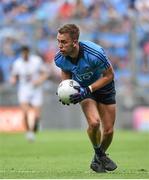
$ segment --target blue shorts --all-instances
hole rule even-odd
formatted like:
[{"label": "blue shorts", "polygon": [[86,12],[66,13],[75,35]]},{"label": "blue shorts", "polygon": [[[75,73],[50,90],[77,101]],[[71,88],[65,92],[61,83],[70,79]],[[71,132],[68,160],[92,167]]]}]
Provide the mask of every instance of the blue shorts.
[{"label": "blue shorts", "polygon": [[109,104],[116,104],[116,92],[114,88],[112,91],[105,93],[104,94],[99,91],[98,90],[92,93],[89,97],[90,98],[94,100],[98,103]]}]

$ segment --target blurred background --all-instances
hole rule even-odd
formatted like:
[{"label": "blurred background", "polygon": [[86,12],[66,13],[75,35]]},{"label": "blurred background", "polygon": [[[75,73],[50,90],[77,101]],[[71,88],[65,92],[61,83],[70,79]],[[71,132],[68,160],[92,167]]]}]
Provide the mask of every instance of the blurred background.
[{"label": "blurred background", "polygon": [[20,118],[16,93],[16,87],[10,85],[9,80],[12,64],[19,55],[19,48],[23,45],[29,45],[33,52],[41,56],[54,76],[56,78],[51,78],[44,84],[44,104],[42,108],[41,130],[52,129],[82,129],[86,127],[86,122],[82,113],[81,113],[79,105],[64,106],[59,103],[55,93],[60,79],[60,73],[53,63],[53,59],[55,54],[58,49],[56,40],[57,30],[63,23],[75,23],[80,27],[81,33],[80,39],[93,41],[103,46],[113,65],[115,72],[117,95],[117,113],[116,128],[123,129],[134,129],[142,131],[149,131],[149,0],[33,0],[0,0],[0,63],[0,131],[21,131]]}]

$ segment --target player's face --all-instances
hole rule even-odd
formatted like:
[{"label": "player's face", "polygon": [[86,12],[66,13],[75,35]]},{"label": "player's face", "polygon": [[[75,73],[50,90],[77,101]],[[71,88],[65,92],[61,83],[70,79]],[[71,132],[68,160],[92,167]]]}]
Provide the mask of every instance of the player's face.
[{"label": "player's face", "polygon": [[22,56],[24,60],[28,60],[29,55],[29,51],[25,51],[25,49],[22,53]]},{"label": "player's face", "polygon": [[65,56],[69,56],[73,55],[73,53],[76,47],[76,42],[73,40],[72,39],[68,33],[60,34],[59,32],[57,36],[58,46],[59,48],[61,53]]}]

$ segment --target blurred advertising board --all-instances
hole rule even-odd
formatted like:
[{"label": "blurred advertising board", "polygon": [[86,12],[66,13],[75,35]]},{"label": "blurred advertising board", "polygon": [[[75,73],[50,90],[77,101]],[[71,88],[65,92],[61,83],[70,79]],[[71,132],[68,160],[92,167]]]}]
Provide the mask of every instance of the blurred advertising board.
[{"label": "blurred advertising board", "polygon": [[25,127],[23,121],[23,116],[20,108],[18,107],[0,107],[0,132],[20,132],[25,131]]},{"label": "blurred advertising board", "polygon": [[137,107],[133,112],[133,125],[134,129],[142,131],[149,131],[149,107],[140,106],[142,107]]}]

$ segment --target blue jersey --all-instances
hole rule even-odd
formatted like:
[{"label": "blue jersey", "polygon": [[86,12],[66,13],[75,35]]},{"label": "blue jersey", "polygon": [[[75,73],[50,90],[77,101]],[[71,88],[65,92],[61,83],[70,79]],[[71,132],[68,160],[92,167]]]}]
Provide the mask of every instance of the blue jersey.
[{"label": "blue jersey", "polygon": [[[76,63],[75,64],[72,62],[72,58],[68,56],[64,56],[59,52],[57,53],[55,57],[55,61],[56,65],[64,71],[69,72],[72,74],[72,79],[76,80],[80,85],[84,87],[88,86],[93,83],[101,77],[102,77],[104,71],[110,67],[111,65],[102,47],[92,42],[88,41],[80,41],[79,44],[80,48],[78,58]],[[102,88],[100,88],[101,92],[103,92],[108,91],[114,88],[114,81],[111,82]]]}]

